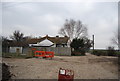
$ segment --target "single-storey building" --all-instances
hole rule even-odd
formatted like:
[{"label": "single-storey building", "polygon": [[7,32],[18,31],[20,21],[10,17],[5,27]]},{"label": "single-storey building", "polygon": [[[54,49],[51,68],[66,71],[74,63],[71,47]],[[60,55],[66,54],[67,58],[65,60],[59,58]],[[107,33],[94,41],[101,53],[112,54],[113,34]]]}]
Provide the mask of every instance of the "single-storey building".
[{"label": "single-storey building", "polygon": [[[49,51],[56,51],[57,54],[60,50],[62,52],[59,52],[63,54],[65,51],[66,50],[70,51],[71,54],[71,51],[69,47],[68,49],[68,44],[67,44],[69,39],[70,38],[66,36],[62,37],[57,36],[55,37],[51,37],[47,35],[46,36],[39,38],[34,38],[28,39],[24,41],[18,41],[20,42],[12,40],[9,42],[9,52],[12,53],[17,53],[15,52],[19,51],[19,53],[27,53],[26,50],[27,52],[29,48],[38,48],[40,50],[45,49]],[[61,49],[65,50],[64,51],[63,53]]]},{"label": "single-storey building", "polygon": [[47,35],[44,37],[40,38],[36,38],[29,40],[28,39],[29,45],[30,46],[35,46],[42,47],[46,46],[51,47],[67,47],[67,42],[68,44],[69,37],[66,36],[64,37],[55,36],[57,37],[51,37]]}]

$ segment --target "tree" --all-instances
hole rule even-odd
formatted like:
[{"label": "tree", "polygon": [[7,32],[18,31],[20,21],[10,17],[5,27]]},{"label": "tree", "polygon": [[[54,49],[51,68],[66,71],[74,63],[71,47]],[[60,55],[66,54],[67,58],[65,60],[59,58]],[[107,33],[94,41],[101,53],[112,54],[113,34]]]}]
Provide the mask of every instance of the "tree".
[{"label": "tree", "polygon": [[12,36],[10,36],[10,38],[18,42],[18,41],[22,41],[24,37],[23,36],[25,35],[18,30],[16,30],[14,31]]},{"label": "tree", "polygon": [[3,36],[2,37],[2,47],[7,47],[9,43],[8,40],[8,38]]},{"label": "tree", "polygon": [[68,20],[66,18],[66,22],[64,23],[64,27],[61,28],[58,33],[64,36],[66,36],[70,37],[70,42],[75,38],[86,37],[87,35],[87,27],[83,24],[82,23],[80,20],[76,21],[72,19]]},{"label": "tree", "polygon": [[120,30],[118,30],[116,34],[115,32],[113,39],[112,37],[112,41],[116,46],[117,44],[119,51],[120,49]]},{"label": "tree", "polygon": [[74,47],[74,51],[79,52],[82,54],[86,54],[84,53],[87,52],[90,48],[91,46],[92,48],[92,41],[87,38],[78,38],[80,39],[77,38],[73,39],[73,40],[70,45],[73,49]]},{"label": "tree", "polygon": [[3,36],[2,37],[2,52],[8,52],[9,42],[8,38]]}]

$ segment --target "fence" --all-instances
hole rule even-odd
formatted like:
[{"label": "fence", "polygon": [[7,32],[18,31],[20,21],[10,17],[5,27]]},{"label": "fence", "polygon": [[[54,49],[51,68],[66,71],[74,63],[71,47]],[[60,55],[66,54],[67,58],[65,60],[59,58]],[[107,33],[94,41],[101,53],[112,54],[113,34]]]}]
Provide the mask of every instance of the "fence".
[{"label": "fence", "polygon": [[[54,55],[63,56],[71,56],[71,48],[69,47],[34,47],[39,51],[52,51],[56,54]],[[32,48],[23,48],[23,53],[25,54],[29,53],[27,52]]]}]

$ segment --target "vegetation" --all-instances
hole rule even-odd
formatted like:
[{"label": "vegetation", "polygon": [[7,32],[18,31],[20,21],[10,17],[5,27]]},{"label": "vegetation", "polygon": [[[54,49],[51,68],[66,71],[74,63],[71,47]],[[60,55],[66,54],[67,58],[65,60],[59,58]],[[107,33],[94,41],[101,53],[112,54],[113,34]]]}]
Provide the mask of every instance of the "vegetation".
[{"label": "vegetation", "polygon": [[82,38],[78,39],[77,38],[73,39],[73,40],[70,45],[73,49],[72,53],[74,54],[72,55],[77,55],[75,54],[80,55],[85,55],[85,51],[86,53],[90,48],[91,46],[92,48],[92,42],[87,38]]},{"label": "vegetation", "polygon": [[93,53],[94,55],[101,56],[107,56],[107,50],[94,50]]},{"label": "vegetation", "polygon": [[8,50],[9,45],[8,38],[7,37],[3,37],[2,35],[2,50],[3,52],[7,52]]},{"label": "vegetation", "polygon": [[2,57],[7,58],[28,58],[26,57],[28,56],[24,55],[19,54],[19,55],[16,53],[2,53]]},{"label": "vegetation", "polygon": [[120,30],[118,29],[115,33],[113,38],[112,39],[113,44],[117,45],[120,51]]},{"label": "vegetation", "polygon": [[72,19],[68,20],[67,18],[65,24],[64,22],[64,27],[62,27],[59,31],[60,36],[61,35],[70,37],[70,43],[74,38],[78,38],[85,37],[87,36],[87,28],[80,20],[76,21]]},{"label": "vegetation", "polygon": [[109,45],[107,52],[108,56],[116,56],[115,50],[114,47],[110,46]]},{"label": "vegetation", "polygon": [[101,50],[97,49],[99,50],[95,49],[92,53],[92,51],[88,51],[91,53],[98,56],[120,56],[120,52],[117,50],[112,50],[114,49],[110,50],[112,49]]},{"label": "vegetation", "polygon": [[22,41],[24,37],[23,36],[25,35],[18,30],[16,30],[14,31],[12,36],[9,37],[12,39],[18,41]]}]

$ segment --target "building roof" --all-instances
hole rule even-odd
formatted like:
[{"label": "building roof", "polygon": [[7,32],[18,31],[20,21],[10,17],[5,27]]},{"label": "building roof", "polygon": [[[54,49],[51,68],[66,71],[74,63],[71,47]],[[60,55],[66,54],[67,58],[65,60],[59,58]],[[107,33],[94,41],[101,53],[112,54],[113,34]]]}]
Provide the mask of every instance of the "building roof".
[{"label": "building roof", "polygon": [[40,38],[36,38],[28,40],[29,44],[37,44],[35,43],[40,42],[46,39],[47,39],[53,43],[58,44],[63,44],[68,42],[69,38],[70,37],[64,36],[66,37],[50,37],[47,35],[44,37]]},{"label": "building roof", "polygon": [[13,47],[22,47],[27,46],[29,45],[25,42],[11,41],[13,42],[10,42],[8,46]]},{"label": "building roof", "polygon": [[62,37],[57,36],[55,37],[51,37],[47,35],[45,36],[40,38],[36,38],[28,39],[27,40],[23,42],[19,42],[15,41],[10,42],[10,46],[22,46],[22,47],[24,46],[28,46],[30,44],[38,44],[36,43],[41,42],[46,39],[50,41],[55,44],[66,44],[68,41],[69,39],[70,38],[66,36]]}]

